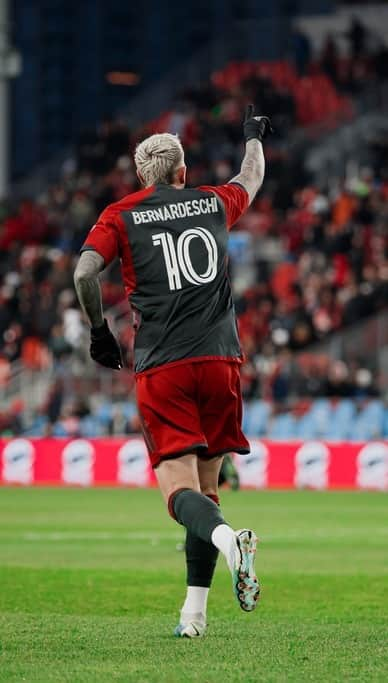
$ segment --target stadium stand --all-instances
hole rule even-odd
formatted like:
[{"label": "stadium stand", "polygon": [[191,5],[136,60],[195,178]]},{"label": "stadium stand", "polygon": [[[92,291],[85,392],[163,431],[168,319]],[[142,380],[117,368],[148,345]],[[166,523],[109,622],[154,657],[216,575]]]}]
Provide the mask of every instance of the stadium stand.
[{"label": "stadium stand", "polygon": [[[277,413],[278,408],[275,404],[259,399],[244,403],[244,429],[250,437],[270,438],[276,440],[303,440],[320,439],[330,441],[365,441],[388,437],[388,412],[382,400],[358,401],[343,399],[329,401],[323,410],[318,401],[300,402],[295,405],[292,411]],[[66,402],[58,417],[54,422],[50,422],[50,415],[43,410],[35,415],[29,425],[24,425],[18,414],[17,407],[13,406],[9,414],[1,413],[0,432],[2,436],[20,435],[33,436],[83,437],[88,438],[107,435],[137,434],[141,430],[133,401],[113,403],[95,401],[91,396],[90,406]],[[317,413],[322,409],[325,414],[321,420]],[[344,415],[352,414],[352,419],[344,419]],[[300,414],[301,409],[306,412]]]},{"label": "stadium stand", "polygon": [[[42,372],[54,367],[58,378],[25,420],[20,395],[0,414],[0,434],[96,435],[138,432],[139,426],[133,403],[133,382],[129,375],[112,386],[113,402],[105,402],[97,385],[82,392],[70,389],[66,377],[70,359],[86,367],[85,330],[73,290],[72,275],[76,255],[87,232],[101,210],[109,203],[134,190],[137,183],[130,151],[141,136],[161,129],[180,133],[185,149],[190,185],[224,182],[233,175],[241,158],[241,111],[250,99],[266,112],[274,113],[274,126],[281,132],[267,148],[268,176],[264,190],[236,227],[230,242],[230,265],[242,344],[247,361],[242,376],[245,405],[244,425],[249,435],[294,438],[362,439],[388,435],[388,413],[380,396],[379,379],[369,361],[357,354],[344,362],[324,354],[317,356],[302,352],[316,342],[322,342],[336,332],[386,310],[388,299],[388,200],[387,147],[379,145],[373,167],[359,170],[346,183],[332,177],[325,187],[316,187],[295,159],[288,139],[309,127],[316,138],[351,117],[354,110],[354,74],[360,74],[351,60],[329,59],[327,44],[322,59],[302,74],[285,62],[235,62],[213,75],[208,84],[182,92],[175,107],[141,129],[131,132],[122,119],[104,121],[96,131],[86,131],[79,139],[75,157],[64,164],[61,179],[37,199],[3,203],[0,207],[0,386],[9,387],[16,368]],[[118,318],[119,337],[130,365],[131,331],[122,302],[123,292],[114,267],[103,281],[104,302],[115,314],[123,307],[124,315]],[[365,77],[386,78],[381,56],[378,62],[362,57]]]}]

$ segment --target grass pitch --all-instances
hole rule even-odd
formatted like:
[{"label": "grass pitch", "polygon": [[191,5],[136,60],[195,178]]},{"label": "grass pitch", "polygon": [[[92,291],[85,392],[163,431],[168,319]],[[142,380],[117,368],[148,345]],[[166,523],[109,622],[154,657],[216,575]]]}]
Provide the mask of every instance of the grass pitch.
[{"label": "grass pitch", "polygon": [[388,681],[388,498],[382,493],[261,492],[222,493],[224,515],[237,528],[250,524],[261,538],[257,566],[263,587],[262,600],[254,614],[244,614],[232,597],[230,576],[221,557],[210,598],[207,637],[197,640],[173,639],[172,635],[184,594],[184,554],[175,550],[184,532],[168,518],[158,491],[92,489],[88,490],[36,489],[0,489],[0,682],[69,683],[108,683],[112,681],[143,683],[297,681]]}]

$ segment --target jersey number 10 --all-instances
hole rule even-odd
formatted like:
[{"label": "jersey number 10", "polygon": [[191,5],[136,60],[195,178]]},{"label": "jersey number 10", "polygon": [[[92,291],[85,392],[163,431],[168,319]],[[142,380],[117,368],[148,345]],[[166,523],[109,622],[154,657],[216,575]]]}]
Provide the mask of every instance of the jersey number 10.
[{"label": "jersey number 10", "polygon": [[[182,289],[182,282],[181,275],[188,282],[194,285],[202,285],[210,282],[214,280],[217,274],[218,251],[216,242],[213,235],[207,230],[201,227],[195,227],[183,231],[179,236],[175,245],[172,234],[167,232],[159,233],[152,236],[154,246],[161,245],[167,272],[170,290],[173,291]],[[196,271],[192,263],[190,255],[190,242],[197,237],[202,240],[206,248],[208,257],[206,270],[201,274]]]}]

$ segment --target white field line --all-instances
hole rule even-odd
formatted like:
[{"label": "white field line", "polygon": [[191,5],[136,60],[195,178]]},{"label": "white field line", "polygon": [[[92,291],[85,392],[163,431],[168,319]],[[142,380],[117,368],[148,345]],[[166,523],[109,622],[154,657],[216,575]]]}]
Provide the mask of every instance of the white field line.
[{"label": "white field line", "polygon": [[[130,532],[116,533],[107,531],[85,532],[39,532],[29,531],[17,533],[7,532],[0,532],[0,540],[16,540],[32,542],[40,542],[44,541],[53,542],[84,541],[147,541],[151,542],[169,540],[181,541],[184,534],[183,529],[182,532]],[[265,542],[299,540],[310,541],[326,539],[333,540],[350,538],[367,540],[376,536],[388,538],[388,529],[384,528],[373,529],[346,528],[332,530],[328,529],[316,529],[313,533],[300,530],[295,530],[285,534],[259,534],[260,540]]]},{"label": "white field line", "polygon": [[[117,540],[121,541],[134,540],[147,540],[151,541],[158,540],[164,540],[181,539],[183,534],[175,533],[141,532],[128,532],[120,533],[104,532],[28,532],[19,534],[13,534],[11,538],[19,538],[26,541],[47,541],[60,542],[84,540],[111,541]],[[0,540],[3,536],[0,532]]]}]

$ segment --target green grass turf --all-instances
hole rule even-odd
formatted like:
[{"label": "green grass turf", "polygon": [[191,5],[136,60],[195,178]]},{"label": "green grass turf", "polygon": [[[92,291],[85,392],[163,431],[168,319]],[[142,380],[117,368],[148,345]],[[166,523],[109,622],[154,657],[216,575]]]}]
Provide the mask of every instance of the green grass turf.
[{"label": "green grass turf", "polygon": [[388,496],[376,493],[257,492],[223,493],[224,514],[235,527],[252,526],[262,538],[257,561],[263,588],[262,602],[253,614],[244,614],[233,601],[229,575],[221,559],[209,602],[209,627],[207,637],[197,640],[181,640],[171,637],[184,594],[184,555],[175,549],[183,535],[182,530],[167,517],[158,491],[33,489],[0,489],[0,682],[108,683],[113,681],[142,683],[296,681],[388,681]]}]

